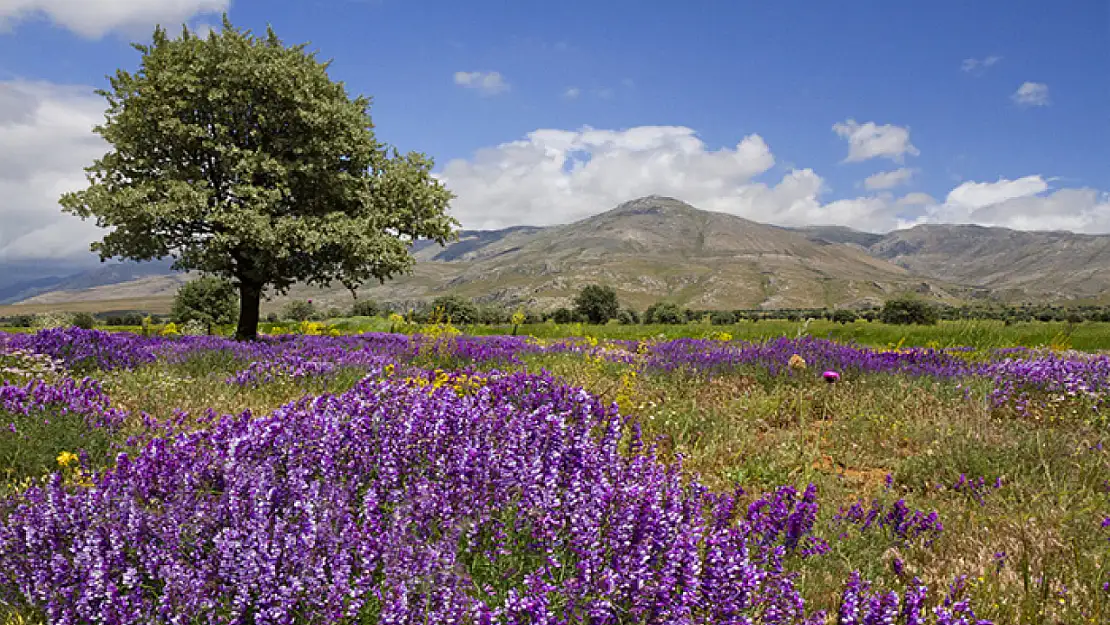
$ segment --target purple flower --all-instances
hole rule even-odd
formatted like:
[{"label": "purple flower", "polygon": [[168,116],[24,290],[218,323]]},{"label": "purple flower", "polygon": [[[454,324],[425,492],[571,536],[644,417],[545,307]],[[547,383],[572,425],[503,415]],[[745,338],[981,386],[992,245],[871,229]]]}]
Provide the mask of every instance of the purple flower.
[{"label": "purple flower", "polygon": [[825,381],[831,384],[837,382],[840,378],[840,374],[831,370],[827,370],[822,375]]}]

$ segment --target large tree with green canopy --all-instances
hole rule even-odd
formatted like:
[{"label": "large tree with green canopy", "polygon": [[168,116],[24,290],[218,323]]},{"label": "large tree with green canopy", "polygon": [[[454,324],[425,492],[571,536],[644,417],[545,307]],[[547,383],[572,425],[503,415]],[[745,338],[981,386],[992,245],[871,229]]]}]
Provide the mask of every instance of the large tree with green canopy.
[{"label": "large tree with green canopy", "polygon": [[384,281],[411,268],[410,242],[423,238],[445,243],[458,223],[445,213],[452,196],[431,174],[432,160],[418,152],[403,155],[376,140],[366,97],[349,98],[343,83],[332,81],[327,72],[330,62],[321,62],[302,45],[286,47],[269,27],[264,38],[234,28],[225,14],[222,29],[202,39],[185,28],[177,39],[158,27],[150,45],[132,44],[143,55],[137,72],[118,71],[110,80],[110,89],[96,91],[109,101],[104,123],[95,128],[112,149],[87,169],[89,187],[61,197],[62,209],[112,230],[91,247],[104,260],[116,257],[139,260],[173,257],[175,269],[194,270],[232,280],[239,292],[240,312],[236,336],[241,339],[256,338],[261,298],[271,292],[284,293],[295,283],[323,285],[339,282],[352,291],[369,280]]}]

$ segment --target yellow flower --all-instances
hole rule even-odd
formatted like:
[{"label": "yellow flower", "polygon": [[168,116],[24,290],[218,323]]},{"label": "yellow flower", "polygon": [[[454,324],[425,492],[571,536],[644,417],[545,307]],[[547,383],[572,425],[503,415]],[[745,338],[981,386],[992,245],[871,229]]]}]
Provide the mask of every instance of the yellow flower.
[{"label": "yellow flower", "polygon": [[63,451],[58,455],[56,459],[59,465],[63,467],[68,467],[79,460],[78,456],[75,454],[67,451]]},{"label": "yellow flower", "polygon": [[161,335],[166,336],[164,335],[178,334],[178,328],[176,324],[171,322],[164,326],[160,333]]},{"label": "yellow flower", "polygon": [[806,369],[806,361],[799,354],[795,354],[791,356],[788,362],[788,365],[791,369],[802,370]]}]

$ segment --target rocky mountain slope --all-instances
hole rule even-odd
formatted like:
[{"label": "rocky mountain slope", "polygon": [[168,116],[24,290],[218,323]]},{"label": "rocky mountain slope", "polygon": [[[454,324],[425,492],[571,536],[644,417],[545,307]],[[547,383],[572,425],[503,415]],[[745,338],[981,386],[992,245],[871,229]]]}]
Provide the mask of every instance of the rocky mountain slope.
[{"label": "rocky mountain slope", "polygon": [[[897,292],[912,291],[943,301],[990,297],[1013,301],[1035,301],[1100,297],[1110,289],[1110,237],[1056,232],[1026,232],[974,226],[930,225],[884,234],[865,233],[842,227],[780,228],[725,214],[703,211],[672,198],[648,196],[572,224],[542,228],[517,227],[494,231],[465,231],[446,247],[422,241],[412,249],[418,263],[413,274],[359,292],[374,299],[405,305],[450,293],[499,304],[550,307],[566,304],[584,283],[602,283],[614,286],[624,301],[639,308],[664,298],[696,308],[763,308],[864,305],[877,303]],[[84,288],[41,287],[45,292],[22,301],[39,305],[123,299],[167,299],[185,278],[158,267],[131,266],[132,276],[82,278],[104,281]],[[324,305],[348,306],[352,296],[342,289],[315,289],[296,287],[289,297],[310,297]],[[271,309],[281,304],[281,298],[263,306]]]}]

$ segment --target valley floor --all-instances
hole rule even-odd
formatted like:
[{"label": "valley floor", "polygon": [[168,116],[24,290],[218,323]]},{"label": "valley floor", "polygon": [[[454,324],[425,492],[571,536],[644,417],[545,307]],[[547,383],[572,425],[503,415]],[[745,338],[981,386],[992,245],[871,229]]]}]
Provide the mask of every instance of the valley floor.
[{"label": "valley floor", "polygon": [[1039,342],[1057,349],[1022,349],[1021,327],[953,325],[888,336],[879,324],[807,325],[803,332],[885,346],[866,348],[780,329],[772,322],[724,327],[527,327],[546,338],[466,335],[447,325],[396,328],[406,333],[339,334],[361,324],[352,320],[331,326],[304,324],[305,335],[274,335],[252,345],[212,337],[153,337],[66,329],[0,336],[0,455],[0,622],[219,622],[584,622],[976,623],[1106,623],[1110,618],[1110,426],[1105,416],[1110,357],[1067,351],[1087,340],[1079,329],[1041,328]]}]

